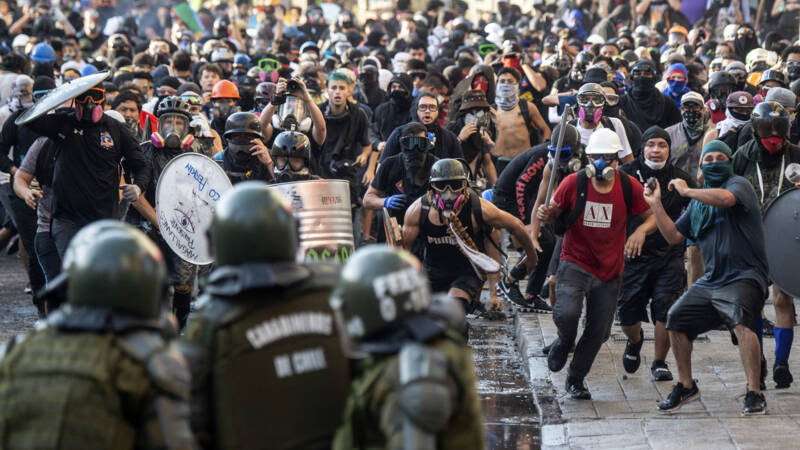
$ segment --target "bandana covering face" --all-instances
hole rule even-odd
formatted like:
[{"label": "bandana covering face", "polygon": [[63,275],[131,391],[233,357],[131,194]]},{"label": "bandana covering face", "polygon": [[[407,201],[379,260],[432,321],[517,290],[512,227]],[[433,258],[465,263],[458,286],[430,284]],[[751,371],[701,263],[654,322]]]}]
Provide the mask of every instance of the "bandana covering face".
[{"label": "bandana covering face", "polygon": [[519,98],[519,86],[516,84],[501,83],[497,85],[496,92],[497,96],[496,101],[497,105],[502,109],[506,111],[513,109],[518,104]]},{"label": "bandana covering face", "polygon": [[[731,160],[730,162],[731,152],[728,146],[722,141],[715,140],[708,144],[703,150],[702,155],[711,152],[721,152],[725,154],[729,157],[729,161],[724,161],[700,165],[704,180],[703,188],[718,188],[723,186],[730,177],[734,175]],[[696,200],[692,200],[690,204],[691,210],[690,232],[692,240],[697,240],[708,230],[714,225],[717,208],[713,206],[702,203]]]},{"label": "bandana covering face", "polygon": [[726,109],[725,115],[726,119],[718,123],[717,122],[718,136],[720,137],[724,136],[730,129],[735,128],[740,129],[744,125],[749,122],[749,116],[747,119],[743,120],[734,116],[730,109]]}]

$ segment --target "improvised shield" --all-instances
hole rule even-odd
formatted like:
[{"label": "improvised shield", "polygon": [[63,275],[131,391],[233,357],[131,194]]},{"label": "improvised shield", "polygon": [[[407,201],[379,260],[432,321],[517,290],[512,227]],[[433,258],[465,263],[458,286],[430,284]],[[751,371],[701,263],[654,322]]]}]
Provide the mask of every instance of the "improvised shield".
[{"label": "improvised shield", "polygon": [[354,243],[352,213],[350,199],[349,182],[342,180],[310,180],[296,182],[273,184],[268,187],[277,191],[287,198],[299,223],[299,244],[297,260],[303,262],[317,262],[322,261],[340,263],[345,263],[354,250]]},{"label": "improvised shield", "polygon": [[763,219],[764,224],[765,246],[771,276],[774,282],[784,291],[794,297],[800,297],[800,279],[797,275],[797,266],[800,261],[800,189],[791,189],[781,194],[768,206]]},{"label": "improvised shield", "polygon": [[388,245],[392,247],[399,248],[402,246],[402,232],[400,227],[396,218],[391,216],[388,210],[384,206],[382,213],[387,246]]},{"label": "improvised shield", "polygon": [[211,222],[216,203],[225,192],[232,187],[230,180],[218,164],[206,156],[196,153],[184,153],[174,158],[164,167],[156,187],[156,209],[161,235],[169,246],[179,257],[193,264],[208,264],[214,261],[210,251],[207,232]]},{"label": "improvised shield", "polygon": [[106,71],[72,80],[51,91],[32,106],[15,120],[15,125],[23,125],[34,120],[94,87],[100,84],[111,76],[111,71]]}]

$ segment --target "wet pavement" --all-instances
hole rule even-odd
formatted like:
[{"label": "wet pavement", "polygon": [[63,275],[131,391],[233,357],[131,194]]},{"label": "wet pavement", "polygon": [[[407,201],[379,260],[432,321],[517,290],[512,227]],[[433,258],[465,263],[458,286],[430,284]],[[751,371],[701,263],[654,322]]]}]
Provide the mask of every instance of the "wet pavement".
[{"label": "wet pavement", "polygon": [[515,346],[513,320],[497,321],[490,321],[483,319],[470,320],[471,327],[469,343],[472,348],[478,380],[478,392],[481,399],[489,449],[495,450],[508,449],[540,449],[540,419],[523,369],[522,360]]}]

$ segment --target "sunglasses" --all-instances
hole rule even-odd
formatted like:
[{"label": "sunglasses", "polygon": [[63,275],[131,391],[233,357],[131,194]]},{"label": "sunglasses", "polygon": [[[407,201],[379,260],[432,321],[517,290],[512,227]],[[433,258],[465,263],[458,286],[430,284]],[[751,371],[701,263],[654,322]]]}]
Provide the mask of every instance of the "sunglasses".
[{"label": "sunglasses", "polygon": [[443,180],[439,181],[431,182],[431,186],[435,191],[440,192],[444,192],[449,189],[452,192],[457,192],[466,188],[466,180],[460,179],[454,180]]},{"label": "sunglasses", "polygon": [[76,102],[80,104],[84,104],[90,102],[94,104],[98,104],[102,103],[105,99],[105,93],[103,89],[97,88],[91,88],[86,92],[80,95],[75,98]]},{"label": "sunglasses", "polygon": [[273,71],[277,71],[281,69],[281,63],[274,59],[268,58],[264,58],[258,61],[258,66],[261,71],[266,71],[268,72]]}]

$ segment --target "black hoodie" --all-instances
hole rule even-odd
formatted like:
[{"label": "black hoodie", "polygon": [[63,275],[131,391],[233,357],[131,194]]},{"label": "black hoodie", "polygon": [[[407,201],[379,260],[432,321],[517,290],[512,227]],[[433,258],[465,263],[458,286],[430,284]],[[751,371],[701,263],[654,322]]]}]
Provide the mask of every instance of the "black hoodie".
[{"label": "black hoodie", "polygon": [[[434,144],[434,148],[431,152],[437,159],[454,158],[463,158],[463,152],[456,135],[450,131],[441,127],[436,119],[434,122],[426,126],[429,134],[433,134],[435,139]],[[401,153],[400,139],[403,126],[398,126],[391,134],[386,141],[386,146],[380,156],[379,162],[383,162],[386,158]],[[417,105],[421,97],[417,96],[411,104],[410,113],[410,118],[407,116],[405,124],[411,121],[416,121],[422,123],[417,114]]]},{"label": "black hoodie", "polygon": [[395,76],[390,80],[389,87],[393,83],[398,83],[403,86],[408,94],[407,99],[404,101],[391,97],[391,93],[388,94],[388,100],[373,109],[374,112],[369,123],[370,139],[373,148],[377,147],[378,143],[385,142],[396,128],[407,123],[410,109],[413,99],[411,95],[413,88],[412,79],[406,74],[400,74]]}]

